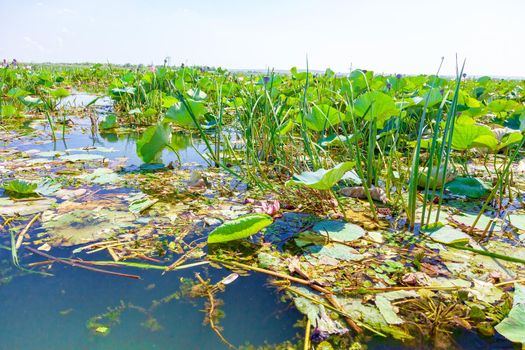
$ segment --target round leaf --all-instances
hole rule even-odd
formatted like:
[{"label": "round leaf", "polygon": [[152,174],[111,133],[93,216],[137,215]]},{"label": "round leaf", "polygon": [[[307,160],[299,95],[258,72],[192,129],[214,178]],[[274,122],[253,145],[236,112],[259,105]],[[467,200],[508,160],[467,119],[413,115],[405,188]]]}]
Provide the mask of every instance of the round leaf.
[{"label": "round leaf", "polygon": [[452,193],[458,195],[463,195],[475,199],[484,197],[488,194],[488,190],[482,182],[475,178],[467,177],[458,177],[446,185],[445,188]]}]

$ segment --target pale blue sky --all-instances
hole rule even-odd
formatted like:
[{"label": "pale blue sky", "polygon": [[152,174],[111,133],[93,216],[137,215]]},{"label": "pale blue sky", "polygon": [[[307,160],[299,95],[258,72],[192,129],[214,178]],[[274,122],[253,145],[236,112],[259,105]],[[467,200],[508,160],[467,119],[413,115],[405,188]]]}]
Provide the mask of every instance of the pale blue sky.
[{"label": "pale blue sky", "polygon": [[98,62],[160,64],[167,55],[175,65],[181,63],[240,68],[265,68],[288,69],[293,66],[304,68],[306,54],[312,69],[330,68],[340,72],[359,67],[387,73],[434,73],[441,57],[445,57],[444,74],[453,74],[455,65],[455,54],[467,59],[466,73],[477,75],[525,76],[525,1],[521,0],[361,0],[264,0],[193,0],[102,0],[0,0],[0,58],[17,58],[24,61],[79,62]]}]

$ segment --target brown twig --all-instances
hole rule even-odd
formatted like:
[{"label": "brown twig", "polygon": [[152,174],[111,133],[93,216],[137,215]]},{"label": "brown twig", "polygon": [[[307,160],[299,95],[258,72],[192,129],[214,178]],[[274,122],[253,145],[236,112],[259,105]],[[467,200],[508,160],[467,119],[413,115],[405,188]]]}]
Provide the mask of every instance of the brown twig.
[{"label": "brown twig", "polygon": [[452,290],[463,289],[466,287],[454,286],[406,286],[384,287],[375,287],[367,288],[360,286],[356,287],[351,287],[343,288],[344,291],[350,291],[363,290],[373,292],[385,292],[389,291],[412,290],[417,290],[421,289],[434,290]]},{"label": "brown twig", "polygon": [[140,279],[140,276],[128,274],[121,273],[105,270],[100,269],[87,266],[74,262],[69,261],[59,258],[50,255],[39,251],[33,248],[29,247],[24,247],[31,252],[44,257],[50,260],[57,262],[63,263],[71,266],[80,268],[95,272],[97,272],[120,277],[124,277],[136,279]]},{"label": "brown twig", "polygon": [[230,348],[235,350],[235,346],[226,340],[215,323],[214,319],[215,307],[215,299],[211,290],[208,284],[202,278],[199,273],[195,273],[196,277],[205,289],[209,300],[208,317],[210,326],[214,332],[215,332],[222,342]]}]

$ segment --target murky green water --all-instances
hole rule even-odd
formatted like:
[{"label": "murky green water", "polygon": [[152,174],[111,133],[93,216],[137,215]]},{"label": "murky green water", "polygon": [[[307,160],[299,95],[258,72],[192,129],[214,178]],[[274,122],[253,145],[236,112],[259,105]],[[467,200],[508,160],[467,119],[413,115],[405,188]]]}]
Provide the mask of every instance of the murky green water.
[{"label": "murky green water", "polygon": [[[226,348],[208,326],[203,326],[204,313],[198,311],[203,309],[203,301],[186,299],[174,300],[158,308],[148,316],[128,306],[121,315],[118,323],[111,327],[111,332],[107,336],[96,335],[85,326],[89,319],[123,303],[147,309],[153,302],[179,290],[179,277],[192,277],[196,269],[164,275],[157,271],[139,271],[142,280],[134,280],[103,275],[56,264],[52,268],[53,278],[36,275],[15,276],[10,283],[0,286],[0,322],[2,326],[0,349],[216,349]],[[220,297],[224,302],[225,317],[221,323],[224,328],[224,336],[236,345],[248,342],[253,344],[274,343],[293,338],[299,330],[293,327],[299,315],[278,301],[278,297],[271,289],[264,287],[266,280],[264,276],[253,275],[236,280]],[[208,274],[215,281],[227,275],[225,271],[200,268],[201,274]],[[145,323],[150,316],[157,320],[161,328],[155,331],[147,328]],[[1,250],[2,268],[11,264],[7,252]],[[24,263],[40,259],[23,257]],[[65,250],[60,255],[69,256]]]}]

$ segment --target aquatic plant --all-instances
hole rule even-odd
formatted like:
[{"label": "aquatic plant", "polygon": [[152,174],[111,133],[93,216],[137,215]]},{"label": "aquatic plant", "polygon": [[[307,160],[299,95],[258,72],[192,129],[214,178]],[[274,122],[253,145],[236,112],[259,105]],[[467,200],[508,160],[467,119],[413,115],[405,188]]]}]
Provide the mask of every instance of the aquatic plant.
[{"label": "aquatic plant", "polygon": [[208,236],[208,243],[221,243],[248,237],[258,232],[272,223],[273,221],[272,217],[266,214],[250,214],[225,223],[210,232]]}]

